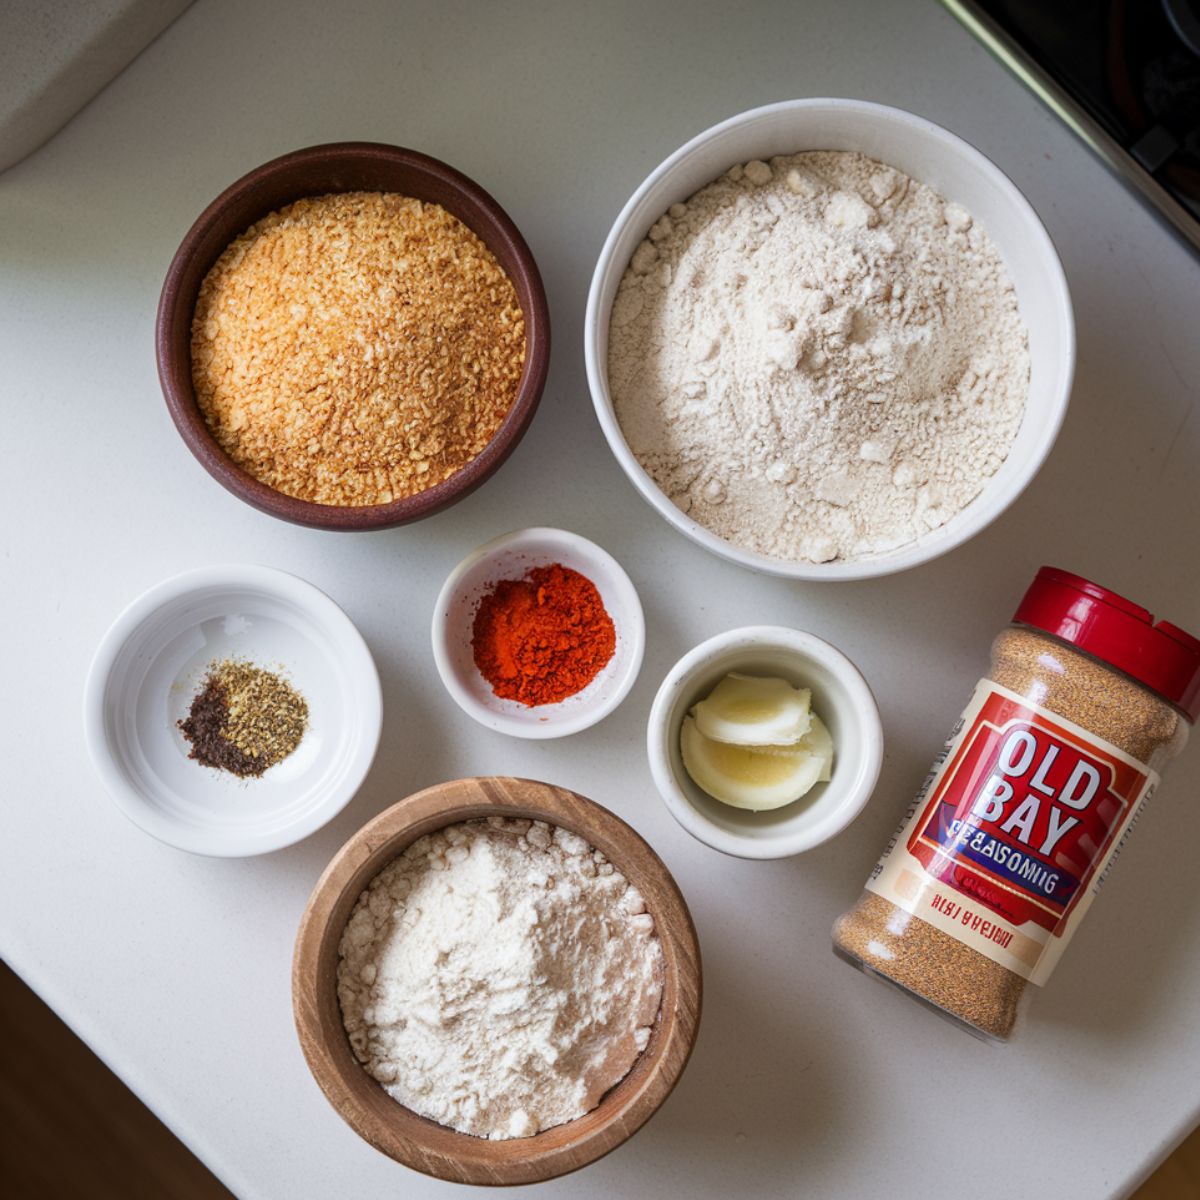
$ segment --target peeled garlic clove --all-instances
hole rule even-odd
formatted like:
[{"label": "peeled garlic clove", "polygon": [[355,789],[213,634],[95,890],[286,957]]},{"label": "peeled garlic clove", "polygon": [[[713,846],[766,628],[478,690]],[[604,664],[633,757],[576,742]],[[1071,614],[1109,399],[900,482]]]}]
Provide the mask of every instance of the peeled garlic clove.
[{"label": "peeled garlic clove", "polygon": [[809,689],[796,688],[781,678],[752,676],[731,672],[721,680],[706,699],[696,704],[692,710],[699,731],[705,738],[740,746],[786,746],[798,743],[809,730],[811,721]]},{"label": "peeled garlic clove", "polygon": [[731,806],[756,811],[780,808],[802,797],[823,777],[828,778],[829,764],[822,755],[812,753],[800,746],[773,746],[766,750],[711,740],[701,733],[696,720],[689,716],[682,722],[681,749],[685,769],[696,784],[715,799]]},{"label": "peeled garlic clove", "polygon": [[793,745],[755,747],[759,752],[765,754],[795,754],[800,751],[804,751],[819,759],[823,765],[817,782],[825,782],[830,779],[834,750],[832,738],[827,728],[814,713],[811,726],[800,742]]},{"label": "peeled garlic clove", "polygon": [[821,720],[813,713],[810,729],[801,741],[800,746],[821,762],[821,769],[817,782],[828,782],[831,778],[834,747],[832,738],[827,728]]}]

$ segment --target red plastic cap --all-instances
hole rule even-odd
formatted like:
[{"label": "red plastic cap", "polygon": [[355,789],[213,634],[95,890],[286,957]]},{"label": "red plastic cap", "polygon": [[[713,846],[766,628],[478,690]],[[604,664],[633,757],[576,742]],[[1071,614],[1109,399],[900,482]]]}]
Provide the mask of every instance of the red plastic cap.
[{"label": "red plastic cap", "polygon": [[1019,605],[1013,620],[1057,637],[1124,672],[1178,708],[1194,723],[1200,716],[1200,640],[1164,621],[1155,623],[1152,613],[1113,592],[1076,575],[1051,567],[1042,567]]}]

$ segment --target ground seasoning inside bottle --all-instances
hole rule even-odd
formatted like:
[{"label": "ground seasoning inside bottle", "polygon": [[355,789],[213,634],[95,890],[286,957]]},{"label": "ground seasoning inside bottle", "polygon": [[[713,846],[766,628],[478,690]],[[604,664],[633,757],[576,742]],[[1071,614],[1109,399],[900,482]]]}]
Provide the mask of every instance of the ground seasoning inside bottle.
[{"label": "ground seasoning inside bottle", "polygon": [[301,742],[308,722],[308,705],[301,695],[281,675],[237,658],[211,663],[186,717],[177,724],[191,748],[189,757],[202,765],[227,771],[241,778],[258,777],[292,753]]},{"label": "ground seasoning inside bottle", "polygon": [[1029,988],[1043,984],[1117,857],[1166,763],[1181,749],[1200,710],[1200,641],[1092,582],[1053,568],[1043,568],[1008,627],[993,643],[990,668],[867,883],[862,899],[834,925],[834,950],[853,964],[892,982],[986,1037],[1009,1038]]},{"label": "ground seasoning inside bottle", "polygon": [[594,584],[582,574],[559,563],[532,569],[521,579],[498,581],[481,602],[474,618],[472,644],[475,664],[496,695],[532,707],[559,702],[587,687],[613,657],[616,641],[614,625]]}]

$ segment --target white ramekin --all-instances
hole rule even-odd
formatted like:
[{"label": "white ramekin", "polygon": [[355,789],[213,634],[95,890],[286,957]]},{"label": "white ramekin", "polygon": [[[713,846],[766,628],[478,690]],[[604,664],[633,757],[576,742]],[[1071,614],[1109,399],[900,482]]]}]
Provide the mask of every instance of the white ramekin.
[{"label": "white ramekin", "polygon": [[[588,381],[599,422],[618,461],[641,495],[676,528],[715,554],[760,572],[808,580],[852,580],[889,574],[923,563],[955,548],[985,528],[1016,500],[1038,471],[1052,447],[1065,415],[1074,371],[1075,345],[1073,314],[1066,280],[1056,250],[1036,213],[1014,184],[989,160],[963,140],[924,118],[887,106],[847,99],[804,99],[775,103],[739,114],[698,135],[664,161],[644,181],[621,211],[603,246],[590,287],[585,320],[585,353]],[[739,548],[695,522],[673,504],[637,461],[624,439],[609,392],[607,374],[609,318],[614,297],[634,249],[672,203],[681,202],[736,163],[817,149],[856,150],[888,163],[966,207],[982,223],[1001,252],[1017,292],[1021,312],[1029,332],[1031,380],[1023,421],[1006,461],[975,500],[943,526],[894,551],[855,561],[818,563],[780,560]]]},{"label": "white ramekin", "polygon": [[[522,739],[551,739],[574,734],[595,725],[616,709],[632,688],[641,666],[645,640],[644,616],[638,595],[626,572],[609,553],[587,539],[566,530],[534,527],[505,534],[476,549],[460,563],[445,581],[434,610],[431,633],[434,660],[443,683],[460,708],[483,726]],[[482,596],[498,581],[522,577],[529,569],[559,563],[586,576],[596,587],[615,627],[616,643],[612,659],[583,690],[557,703],[531,707],[497,696],[475,666],[472,643],[473,621]]]},{"label": "white ramekin", "polygon": [[[863,809],[876,783],[882,762],[883,738],[878,710],[869,686],[853,663],[834,646],[809,633],[778,626],[751,626],[721,633],[691,650],[669,672],[656,695],[648,722],[647,745],[652,776],[671,814],[690,834],[718,851],[749,859],[772,859],[795,855],[820,845],[845,829]],[[781,676],[796,686],[811,687],[813,710],[828,727],[836,750],[831,780],[815,786],[805,798],[783,808],[758,813],[740,809],[716,801],[691,780],[682,762],[680,735],[683,718],[730,670],[752,674]]]}]

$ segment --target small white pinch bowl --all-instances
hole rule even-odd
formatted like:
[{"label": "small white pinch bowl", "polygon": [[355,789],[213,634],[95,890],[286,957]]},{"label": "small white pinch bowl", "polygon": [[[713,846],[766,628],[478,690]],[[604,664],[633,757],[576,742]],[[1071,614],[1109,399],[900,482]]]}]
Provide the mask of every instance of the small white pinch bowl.
[{"label": "small white pinch bowl", "polygon": [[[1015,501],[1033,479],[1052,448],[1066,414],[1075,363],[1074,318],[1066,279],[1053,243],[1031,205],[1001,170],[970,144],[925,118],[891,107],[857,100],[816,98],[785,101],[745,111],[697,135],[660,164],[636,190],[615,221],[601,251],[589,290],[584,333],[587,377],[599,423],[618,462],[637,490],[671,525],[714,554],[762,573],[808,580],[853,580],[885,575],[919,565],[954,549],[987,527]],[[965,207],[986,229],[1002,255],[1015,288],[1029,338],[1031,377],[1024,417],[1006,461],[972,502],[944,525],[895,550],[855,560],[818,563],[777,559],[733,545],[690,518],[661,491],[627,445],[609,392],[607,368],[610,315],[618,287],[635,249],[670,204],[684,201],[735,164],[812,150],[858,151],[885,162]]]},{"label": "small white pinch bowl", "polygon": [[[694,837],[720,852],[747,859],[774,859],[796,855],[826,842],[846,828],[865,806],[877,781],[882,761],[883,737],[878,710],[869,686],[853,663],[835,647],[811,634],[781,626],[752,626],[727,631],[700,644],[678,661],[665,678],[653,703],[648,724],[648,753],[652,776],[672,816]],[[682,722],[694,704],[705,697],[729,671],[778,676],[812,690],[812,709],[829,728],[835,751],[831,780],[814,786],[806,796],[788,806],[755,813],[724,804],[705,793],[689,776],[682,761],[680,738]]]},{"label": "small white pinch bowl", "polygon": [[[437,669],[448,692],[462,710],[483,726],[518,738],[549,739],[571,735],[593,726],[617,708],[631,690],[642,664],[645,640],[644,616],[637,592],[623,568],[602,548],[575,533],[555,528],[535,527],[512,532],[486,543],[467,556],[448,577],[437,599],[432,624],[432,646]],[[474,618],[481,600],[498,581],[522,578],[530,569],[557,563],[581,573],[595,584],[616,631],[614,656],[586,688],[556,704],[531,707],[496,696],[475,665],[472,642]]]},{"label": "small white pinch bowl", "polygon": [[[344,808],[365,779],[378,747],[382,723],[381,687],[370,650],[348,617],[330,598],[308,582],[275,569],[252,565],[218,565],[190,571],[163,581],[132,602],[111,626],[96,652],[85,687],[85,735],[90,756],[106,790],[124,815],[150,835],[183,850],[219,858],[263,854],[292,844],[318,830]],[[244,658],[269,669],[279,669],[308,702],[309,725],[297,750],[257,778],[241,779],[188,758],[190,747],[176,724],[185,716],[211,662],[230,657]]]}]

